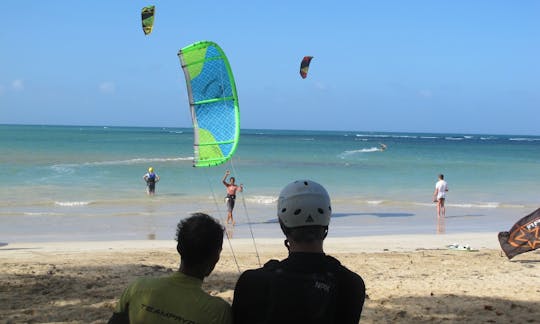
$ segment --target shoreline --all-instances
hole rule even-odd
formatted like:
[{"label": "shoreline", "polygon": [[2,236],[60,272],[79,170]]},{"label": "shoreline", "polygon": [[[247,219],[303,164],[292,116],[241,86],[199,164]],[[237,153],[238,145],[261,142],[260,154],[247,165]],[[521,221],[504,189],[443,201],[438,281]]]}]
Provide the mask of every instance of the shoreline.
[{"label": "shoreline", "polygon": [[[200,205],[175,205],[174,209],[171,205],[162,210],[148,209],[133,215],[127,210],[117,214],[106,214],[79,215],[75,213],[70,215],[49,215],[1,216],[0,242],[15,243],[15,242],[90,241],[173,239],[176,226],[179,220],[189,215],[194,211],[201,211],[209,214],[225,223],[225,216],[223,211],[205,208]],[[471,208],[471,209],[450,208],[444,222],[443,231],[439,231],[434,206],[419,206],[408,209],[403,206],[392,206],[382,207],[374,205],[364,209],[359,209],[353,205],[337,205],[330,224],[329,238],[336,237],[369,237],[409,234],[429,235],[439,233],[450,235],[473,232],[484,233],[508,231],[516,221],[531,211],[522,209],[509,211],[505,210]],[[240,209],[235,213],[236,225],[232,231],[234,238],[251,238],[251,232],[257,238],[278,238],[282,236],[275,214],[275,206],[259,206],[258,208]]]}]

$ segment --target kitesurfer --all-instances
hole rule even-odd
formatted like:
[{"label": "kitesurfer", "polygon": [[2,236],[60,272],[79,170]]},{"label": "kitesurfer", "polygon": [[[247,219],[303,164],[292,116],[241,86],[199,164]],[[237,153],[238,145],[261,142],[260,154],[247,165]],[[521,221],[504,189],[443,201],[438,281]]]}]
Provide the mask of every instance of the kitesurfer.
[{"label": "kitesurfer", "polygon": [[288,251],[288,257],[282,261],[270,260],[262,268],[245,271],[239,278],[235,288],[233,302],[234,324],[269,323],[351,324],[359,322],[365,298],[365,285],[362,278],[342,265],[338,260],[325,254],[323,250],[323,242],[327,235],[331,214],[331,204],[329,195],[323,186],[311,180],[298,180],[287,185],[280,193],[277,204],[277,214],[281,228],[286,238],[284,244]]},{"label": "kitesurfer", "polygon": [[384,151],[388,148],[387,147],[384,143],[380,143],[379,145],[380,147],[380,151]]},{"label": "kitesurfer", "polygon": [[226,324],[232,323],[231,307],[226,301],[217,296],[211,296],[201,287],[205,278],[210,275],[219,259],[222,248],[224,228],[217,220],[204,213],[194,213],[191,217],[183,219],[177,226],[176,235],[177,245],[176,249],[180,256],[180,263],[179,270],[167,276],[149,276],[137,279],[133,282],[124,291],[109,322],[110,324],[129,323],[193,323]]},{"label": "kitesurfer", "polygon": [[150,195],[154,195],[155,193],[155,187],[156,183],[160,180],[159,176],[155,173],[153,167],[149,167],[147,172],[143,177],[147,185],[147,194]]},{"label": "kitesurfer", "polygon": [[226,181],[228,176],[229,176],[231,171],[227,170],[222,180],[222,182],[226,188],[227,194],[225,199],[226,199],[228,214],[226,223],[228,224],[231,222],[234,226],[235,222],[233,216],[233,211],[235,204],[236,195],[237,191],[243,192],[243,186],[241,183],[239,186],[235,184],[235,177],[230,177],[229,182]]}]

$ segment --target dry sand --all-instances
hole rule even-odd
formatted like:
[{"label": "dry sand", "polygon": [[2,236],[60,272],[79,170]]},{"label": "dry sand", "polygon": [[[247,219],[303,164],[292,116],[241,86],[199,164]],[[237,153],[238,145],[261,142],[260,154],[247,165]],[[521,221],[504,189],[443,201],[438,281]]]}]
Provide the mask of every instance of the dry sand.
[{"label": "dry sand", "polygon": [[[540,323],[540,251],[530,252],[516,257],[511,261],[501,254],[495,232],[481,234],[425,235],[326,239],[325,250],[365,279],[368,294],[361,319],[361,323]],[[123,289],[137,276],[164,276],[177,269],[179,262],[174,241],[123,241],[111,242],[18,243],[0,246],[0,323],[106,323]],[[225,241],[221,259],[212,275],[205,282],[204,289],[231,302],[235,283],[239,275],[228,241]],[[231,239],[234,253],[241,270],[257,267],[258,263],[253,242],[247,239]],[[283,258],[287,255],[280,239],[257,239],[257,250],[263,262],[271,258]],[[445,246],[452,243],[468,244],[479,251],[471,252],[447,250]]]}]

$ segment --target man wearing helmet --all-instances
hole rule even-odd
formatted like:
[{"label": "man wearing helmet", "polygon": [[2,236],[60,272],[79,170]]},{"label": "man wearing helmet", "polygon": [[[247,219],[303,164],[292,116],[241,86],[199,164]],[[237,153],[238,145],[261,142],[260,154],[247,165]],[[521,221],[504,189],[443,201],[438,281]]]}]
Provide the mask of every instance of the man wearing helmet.
[{"label": "man wearing helmet", "polygon": [[325,254],[323,250],[323,241],[327,236],[331,213],[331,204],[329,196],[324,187],[312,180],[298,180],[286,186],[279,195],[277,206],[277,212],[281,228],[286,238],[284,243],[289,252],[289,257],[281,261],[271,260],[260,269],[248,270],[241,275],[235,287],[233,305],[234,323],[239,324],[250,323],[307,323],[346,324],[359,322],[365,298],[365,286],[361,277],[340,264],[338,260]]},{"label": "man wearing helmet", "polygon": [[147,194],[150,195],[154,195],[155,193],[155,184],[159,181],[159,177],[154,171],[153,167],[149,167],[147,172],[143,177],[147,185]]}]

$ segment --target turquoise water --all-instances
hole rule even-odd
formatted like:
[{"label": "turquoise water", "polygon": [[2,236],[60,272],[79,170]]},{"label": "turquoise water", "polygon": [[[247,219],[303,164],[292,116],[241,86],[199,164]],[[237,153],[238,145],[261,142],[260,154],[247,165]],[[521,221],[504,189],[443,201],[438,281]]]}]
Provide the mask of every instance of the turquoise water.
[{"label": "turquoise water", "polygon": [[[0,241],[15,240],[130,238],[144,238],[145,232],[168,236],[178,219],[192,212],[202,210],[219,217],[224,213],[222,175],[229,168],[246,190],[236,208],[239,235],[242,236],[248,222],[255,224],[259,235],[277,235],[274,213],[274,203],[280,188],[294,179],[309,178],[324,184],[332,196],[335,215],[333,225],[339,235],[387,234],[401,231],[414,232],[429,232],[433,230],[434,207],[431,198],[438,173],[444,173],[449,185],[447,231],[475,231],[507,230],[517,219],[538,207],[538,180],[540,176],[540,136],[399,133],[254,130],[242,130],[240,143],[233,162],[217,167],[201,169],[192,167],[192,129],[170,128],[0,125],[0,177],[5,180],[0,183]],[[152,165],[160,177],[156,197],[146,197],[142,175]],[[388,146],[384,152],[379,150],[379,142]]]}]

